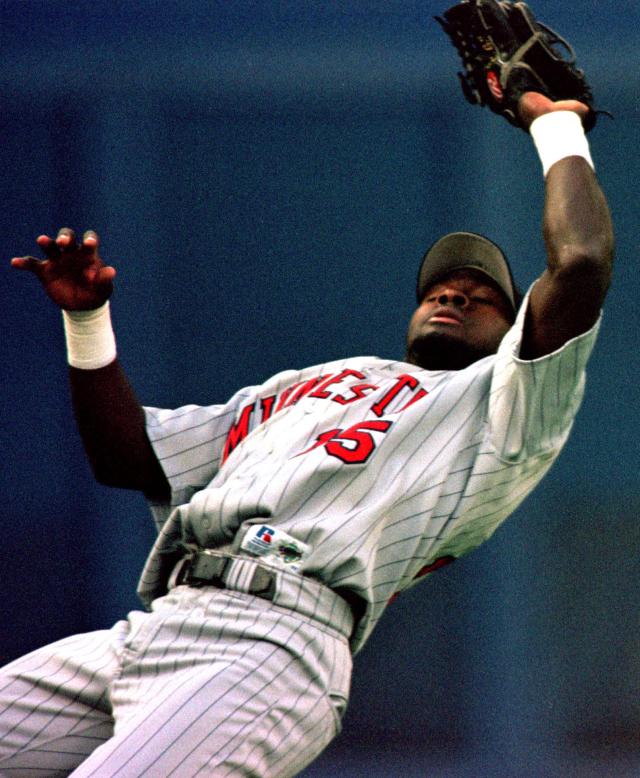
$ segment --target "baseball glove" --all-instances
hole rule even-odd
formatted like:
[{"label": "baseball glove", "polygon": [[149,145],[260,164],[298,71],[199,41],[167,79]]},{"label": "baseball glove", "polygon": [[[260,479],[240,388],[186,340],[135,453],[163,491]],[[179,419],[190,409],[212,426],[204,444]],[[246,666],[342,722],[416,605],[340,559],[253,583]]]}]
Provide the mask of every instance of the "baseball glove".
[{"label": "baseball glove", "polygon": [[595,125],[596,112],[593,108],[593,95],[582,70],[576,67],[574,51],[569,43],[548,27],[535,19],[531,11],[525,3],[506,0],[462,0],[436,19],[452,41],[462,60],[464,72],[458,73],[465,97],[473,104],[487,105],[491,110],[503,116],[511,123],[524,129],[518,116],[517,105],[519,97],[526,91],[540,92],[553,100],[575,99],[587,105],[590,110],[583,123],[587,131]]}]

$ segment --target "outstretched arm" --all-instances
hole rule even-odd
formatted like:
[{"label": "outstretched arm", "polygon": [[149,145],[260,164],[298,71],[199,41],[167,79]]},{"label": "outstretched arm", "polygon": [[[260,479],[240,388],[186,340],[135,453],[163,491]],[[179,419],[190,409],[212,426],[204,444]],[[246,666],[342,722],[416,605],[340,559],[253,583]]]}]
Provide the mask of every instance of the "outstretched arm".
[{"label": "outstretched arm", "polygon": [[162,499],[169,494],[169,485],[146,434],[144,412],[133,391],[119,361],[116,359],[107,366],[93,370],[69,368],[72,401],[75,415],[86,453],[95,476],[99,482],[109,486],[139,490],[151,498]]},{"label": "outstretched arm", "polygon": [[[146,434],[144,413],[114,352],[104,365],[87,369],[70,366],[69,370],[73,407],[85,449],[97,480],[107,485],[139,490],[156,499],[168,495],[168,484]],[[36,241],[47,258],[42,260],[31,257],[13,258],[12,267],[32,272],[39,280],[48,296],[72,317],[82,311],[96,311],[106,304],[111,293],[115,270],[103,263],[99,256],[99,240],[95,232],[86,232],[81,242],[77,243],[73,231],[63,227],[55,240],[43,234]]]},{"label": "outstretched arm", "polygon": [[[543,232],[547,255],[547,267],[532,289],[521,351],[522,358],[533,359],[554,351],[570,339],[588,330],[596,322],[610,282],[614,248],[613,230],[607,202],[589,162],[581,156],[567,156],[552,164],[546,175]],[[526,127],[542,115],[558,111],[572,111],[582,119],[589,109],[577,101],[552,101],[539,93],[527,92],[520,98],[519,109],[522,120]]]}]

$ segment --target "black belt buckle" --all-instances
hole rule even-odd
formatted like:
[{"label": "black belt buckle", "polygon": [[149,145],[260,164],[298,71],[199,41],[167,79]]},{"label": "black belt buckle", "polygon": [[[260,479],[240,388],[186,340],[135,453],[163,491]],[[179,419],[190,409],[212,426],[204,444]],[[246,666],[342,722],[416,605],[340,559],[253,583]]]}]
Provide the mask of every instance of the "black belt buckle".
[{"label": "black belt buckle", "polygon": [[266,569],[260,565],[256,565],[249,588],[249,592],[257,597],[271,601],[273,600],[276,589],[276,577],[275,572]]},{"label": "black belt buckle", "polygon": [[224,587],[224,583],[223,576],[230,560],[228,557],[217,556],[203,552],[195,552],[192,556],[186,559],[184,567],[179,574],[178,581],[192,587],[199,587],[209,585],[215,586],[220,588]]},{"label": "black belt buckle", "polygon": [[[192,551],[183,561],[176,577],[176,585],[184,584],[193,587],[214,586],[218,588],[227,588],[224,577],[229,565],[233,562],[233,557],[208,553],[204,551]],[[257,597],[272,601],[276,592],[276,576],[275,571],[271,571],[260,565],[255,565],[247,591]]]}]

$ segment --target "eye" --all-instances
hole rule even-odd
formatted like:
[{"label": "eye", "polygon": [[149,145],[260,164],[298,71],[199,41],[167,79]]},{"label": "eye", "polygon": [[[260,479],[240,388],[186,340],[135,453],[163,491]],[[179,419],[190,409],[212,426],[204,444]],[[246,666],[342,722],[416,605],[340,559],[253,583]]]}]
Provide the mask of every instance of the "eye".
[{"label": "eye", "polygon": [[473,302],[477,303],[490,305],[494,304],[492,300],[486,297],[477,295],[475,295],[470,298]]}]

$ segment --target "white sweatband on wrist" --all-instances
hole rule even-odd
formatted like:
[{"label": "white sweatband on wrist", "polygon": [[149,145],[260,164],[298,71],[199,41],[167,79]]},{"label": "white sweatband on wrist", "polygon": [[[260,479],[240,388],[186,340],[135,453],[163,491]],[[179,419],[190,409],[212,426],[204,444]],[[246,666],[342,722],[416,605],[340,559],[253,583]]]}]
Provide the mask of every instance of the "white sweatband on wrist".
[{"label": "white sweatband on wrist", "polygon": [[580,117],[575,112],[562,110],[548,113],[538,117],[531,124],[529,130],[535,145],[543,167],[543,173],[545,177],[553,164],[561,159],[571,156],[579,156],[584,158],[594,170],[594,166],[591,156],[589,146]]},{"label": "white sweatband on wrist", "polygon": [[84,311],[62,311],[67,351],[67,358],[68,364],[74,367],[87,370],[97,369],[106,366],[116,359],[116,348],[115,337],[111,322],[109,302],[107,301],[100,308]]}]

